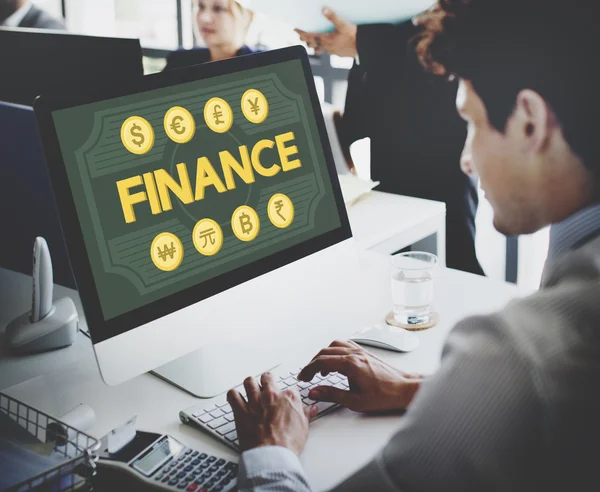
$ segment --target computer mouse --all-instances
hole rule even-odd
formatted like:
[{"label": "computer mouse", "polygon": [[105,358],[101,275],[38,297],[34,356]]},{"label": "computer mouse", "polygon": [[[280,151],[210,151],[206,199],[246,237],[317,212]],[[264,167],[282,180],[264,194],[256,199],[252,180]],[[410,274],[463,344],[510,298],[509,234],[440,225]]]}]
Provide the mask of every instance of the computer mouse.
[{"label": "computer mouse", "polygon": [[409,352],[417,348],[420,342],[418,337],[409,331],[401,328],[390,326],[386,324],[380,324],[365,328],[354,334],[350,339],[355,342],[361,344],[398,352]]}]

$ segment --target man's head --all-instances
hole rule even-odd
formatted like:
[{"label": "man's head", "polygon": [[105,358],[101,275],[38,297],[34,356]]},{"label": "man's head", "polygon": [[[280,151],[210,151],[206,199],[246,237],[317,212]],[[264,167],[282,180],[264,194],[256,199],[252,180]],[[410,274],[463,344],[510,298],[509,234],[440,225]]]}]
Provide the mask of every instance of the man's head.
[{"label": "man's head", "polygon": [[482,187],[494,209],[494,225],[504,234],[521,234],[533,232],[548,224],[560,221],[594,201],[598,195],[597,185],[600,175],[600,153],[595,128],[599,127],[596,118],[600,108],[597,87],[600,82],[595,62],[600,36],[593,14],[597,0],[438,0],[438,4],[419,18],[424,30],[417,48],[423,63],[435,73],[459,78],[457,109],[468,125],[468,135],[463,156],[463,168],[472,166],[481,178]]}]

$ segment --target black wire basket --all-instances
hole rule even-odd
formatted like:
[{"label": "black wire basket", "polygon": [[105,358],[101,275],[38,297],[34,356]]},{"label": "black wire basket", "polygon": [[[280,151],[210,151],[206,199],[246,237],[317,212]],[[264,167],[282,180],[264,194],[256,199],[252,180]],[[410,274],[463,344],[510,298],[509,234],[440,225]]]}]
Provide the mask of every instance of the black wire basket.
[{"label": "black wire basket", "polygon": [[19,426],[21,431],[25,430],[34,443],[38,443],[52,454],[53,462],[59,462],[40,473],[4,488],[0,485],[0,492],[44,491],[42,492],[93,491],[92,478],[96,473],[97,452],[101,446],[100,441],[34,408],[4,394],[0,392],[0,417],[10,419]]}]

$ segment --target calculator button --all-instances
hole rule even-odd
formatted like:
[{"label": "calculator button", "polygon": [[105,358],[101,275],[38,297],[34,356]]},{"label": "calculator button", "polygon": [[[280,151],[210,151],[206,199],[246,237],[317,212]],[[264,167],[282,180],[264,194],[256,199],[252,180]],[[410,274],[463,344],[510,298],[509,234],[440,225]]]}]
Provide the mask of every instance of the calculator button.
[{"label": "calculator button", "polygon": [[194,451],[191,455],[193,457],[194,457],[198,456],[199,452],[198,451]]},{"label": "calculator button", "polygon": [[173,480],[169,481],[169,485],[173,486],[178,485],[176,484],[180,481],[177,479],[171,479]]},{"label": "calculator button", "polygon": [[204,460],[202,459],[206,459],[208,455],[206,453],[202,453],[201,455],[200,453],[199,459]]},{"label": "calculator button", "polygon": [[200,460],[197,459],[192,462],[192,466],[196,466],[200,464]]},{"label": "calculator button", "polygon": [[217,465],[214,465],[208,470],[212,473],[216,472],[219,468]]},{"label": "calculator button", "polygon": [[182,482],[177,485],[178,490],[179,489],[185,489],[188,485],[188,483],[186,482]]},{"label": "calculator button", "polygon": [[166,476],[162,479],[162,483],[164,483],[168,482],[171,478],[172,477]]},{"label": "calculator button", "polygon": [[189,457],[187,458],[186,458],[184,462],[187,463],[189,463],[192,459],[193,458]]},{"label": "calculator button", "polygon": [[200,466],[201,469],[205,469],[209,467],[210,465],[211,464],[207,461],[206,461],[204,462],[203,462]]},{"label": "calculator button", "polygon": [[188,455],[192,453],[192,449],[188,448],[187,450],[186,448],[185,454]]},{"label": "calculator button", "polygon": [[198,486],[198,485],[194,483],[190,485],[189,485],[187,489],[185,489],[189,492],[195,492],[197,490]]},{"label": "calculator button", "polygon": [[232,462],[228,462],[225,468],[233,471],[237,471],[238,466],[236,463]]},{"label": "calculator button", "polygon": [[207,461],[210,463],[212,463],[216,461],[217,459],[216,457],[212,456],[210,456]]},{"label": "calculator button", "polygon": [[221,492],[219,491],[223,490],[223,485],[219,484],[215,486],[212,490],[216,492]]},{"label": "calculator button", "polygon": [[185,472],[181,472],[177,474],[177,478],[181,479],[181,478],[185,477],[186,473]]},{"label": "calculator button", "polygon": [[192,471],[193,467],[189,465],[185,467],[184,470],[186,472],[188,472]]},{"label": "calculator button", "polygon": [[223,459],[219,459],[216,464],[216,465],[221,466],[227,462]]}]

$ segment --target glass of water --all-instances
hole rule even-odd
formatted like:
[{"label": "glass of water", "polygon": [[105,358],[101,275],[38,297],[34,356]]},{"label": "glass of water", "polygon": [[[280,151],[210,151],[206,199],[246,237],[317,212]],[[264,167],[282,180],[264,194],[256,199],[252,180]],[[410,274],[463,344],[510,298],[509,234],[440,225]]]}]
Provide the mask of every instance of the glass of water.
[{"label": "glass of water", "polygon": [[409,329],[423,329],[435,325],[437,321],[437,315],[433,308],[434,279],[438,264],[438,260],[435,255],[424,252],[408,252],[395,255],[391,257],[392,273],[391,284],[392,292],[394,324]]}]

